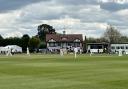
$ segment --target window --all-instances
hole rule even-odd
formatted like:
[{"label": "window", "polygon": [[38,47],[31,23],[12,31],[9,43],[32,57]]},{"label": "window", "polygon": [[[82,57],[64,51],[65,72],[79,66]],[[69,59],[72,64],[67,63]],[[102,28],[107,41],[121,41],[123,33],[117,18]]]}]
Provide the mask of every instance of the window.
[{"label": "window", "polygon": [[49,43],[50,48],[51,47],[54,47],[55,45],[55,43]]},{"label": "window", "polygon": [[126,49],[128,49],[128,46],[126,46]]},{"label": "window", "polygon": [[77,47],[80,47],[80,43],[77,43]]},{"label": "window", "polygon": [[58,46],[58,43],[55,43],[54,47],[55,45],[55,47]]},{"label": "window", "polygon": [[81,40],[78,39],[74,40],[74,42],[81,42],[79,41]]},{"label": "window", "polygon": [[98,45],[98,49],[102,49],[102,45]]},{"label": "window", "polygon": [[61,43],[58,43],[58,46],[61,46]]},{"label": "window", "polygon": [[63,40],[67,40],[68,39],[64,37],[60,38]]},{"label": "window", "polygon": [[73,46],[73,43],[68,43],[68,46]]},{"label": "window", "polygon": [[75,43],[75,47],[80,47],[80,43]]},{"label": "window", "polygon": [[124,49],[124,46],[121,46],[121,49]]},{"label": "window", "polygon": [[50,42],[57,42],[53,39],[52,39],[50,40],[48,41]]},{"label": "window", "polygon": [[114,45],[113,47],[112,45],[111,49],[115,49]]},{"label": "window", "polygon": [[120,49],[119,45],[118,47],[117,45],[116,49]]}]

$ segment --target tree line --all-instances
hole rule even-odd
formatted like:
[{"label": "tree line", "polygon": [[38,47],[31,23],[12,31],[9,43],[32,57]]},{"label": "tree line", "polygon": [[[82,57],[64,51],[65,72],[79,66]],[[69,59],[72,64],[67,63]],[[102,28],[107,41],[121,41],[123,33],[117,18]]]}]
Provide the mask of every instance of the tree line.
[{"label": "tree line", "polygon": [[[112,44],[113,43],[128,43],[128,36],[122,35],[121,32],[111,25],[109,25],[103,35],[99,38],[87,38],[86,41],[88,43],[100,43],[104,42]],[[97,35],[98,35],[98,34],[97,33]]]},{"label": "tree line", "polygon": [[46,34],[56,34],[55,30],[52,26],[45,24],[41,24],[43,25],[39,25],[37,29],[37,31],[38,31],[36,36],[32,36],[31,38],[28,34],[25,34],[21,37],[15,37],[3,38],[0,34],[0,46],[4,46],[2,47],[9,45],[17,45],[21,47],[22,47],[23,52],[26,52],[27,51],[27,47],[29,47],[30,52],[35,52],[36,51],[37,53],[38,49],[41,49],[46,48],[46,44],[45,40],[46,38]]},{"label": "tree line", "polygon": [[33,50],[34,52],[35,47],[36,49],[38,44],[39,44],[40,40],[36,37],[34,36],[30,38],[31,37],[27,34],[24,34],[21,38],[17,37],[12,37],[6,38],[4,39],[0,34],[0,46],[4,46],[2,47],[9,45],[17,45],[21,47],[22,47],[23,52],[26,52],[28,46],[32,52]]},{"label": "tree line", "polygon": [[[0,46],[14,45],[18,45],[18,46],[22,47],[23,52],[26,52],[28,46],[31,52],[39,51],[38,50],[38,49],[42,49],[46,48],[46,43],[45,38],[46,40],[46,34],[58,34],[55,29],[51,26],[47,24],[42,24],[38,26],[37,31],[37,35],[35,36],[30,37],[28,34],[24,34],[23,36],[19,38],[20,37],[16,37],[4,38],[0,35]],[[110,25],[106,30],[102,36],[103,37],[97,38],[86,38],[86,36],[84,41],[85,45],[87,43],[100,43],[104,42],[109,43],[124,43],[128,42],[128,37],[123,35],[114,27]]]}]

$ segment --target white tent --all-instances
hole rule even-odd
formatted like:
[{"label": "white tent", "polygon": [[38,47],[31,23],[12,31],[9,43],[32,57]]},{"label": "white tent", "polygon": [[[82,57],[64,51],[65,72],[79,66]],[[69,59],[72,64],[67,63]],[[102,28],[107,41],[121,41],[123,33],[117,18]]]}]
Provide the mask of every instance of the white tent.
[{"label": "white tent", "polygon": [[8,50],[8,48],[2,47],[0,47],[0,53],[2,53],[6,54]]},{"label": "white tent", "polygon": [[4,48],[10,48],[13,52],[18,53],[22,53],[22,47],[15,45],[8,45]]},{"label": "white tent", "polygon": [[15,45],[8,45],[4,47],[0,47],[0,53],[5,53],[6,54],[9,48],[10,49],[11,49],[12,52],[17,53],[22,53],[22,47]]}]

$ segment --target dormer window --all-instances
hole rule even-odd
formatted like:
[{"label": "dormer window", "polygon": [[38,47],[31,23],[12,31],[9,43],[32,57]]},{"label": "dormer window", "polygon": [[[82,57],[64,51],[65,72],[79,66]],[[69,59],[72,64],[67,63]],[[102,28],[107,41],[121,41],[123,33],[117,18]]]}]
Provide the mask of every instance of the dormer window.
[{"label": "dormer window", "polygon": [[53,39],[52,39],[50,40],[48,41],[50,42],[57,42]]},{"label": "dormer window", "polygon": [[74,40],[74,42],[81,42],[79,41],[81,40],[78,39]]},{"label": "dormer window", "polygon": [[64,37],[60,38],[63,40],[67,40],[68,39]]}]

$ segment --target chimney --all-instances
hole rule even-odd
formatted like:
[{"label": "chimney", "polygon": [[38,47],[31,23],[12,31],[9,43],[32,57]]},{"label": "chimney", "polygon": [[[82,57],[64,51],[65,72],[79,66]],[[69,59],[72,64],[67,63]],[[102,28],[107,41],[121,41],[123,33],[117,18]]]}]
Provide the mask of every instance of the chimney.
[{"label": "chimney", "polygon": [[67,34],[66,33],[66,31],[63,31],[63,35]]}]

